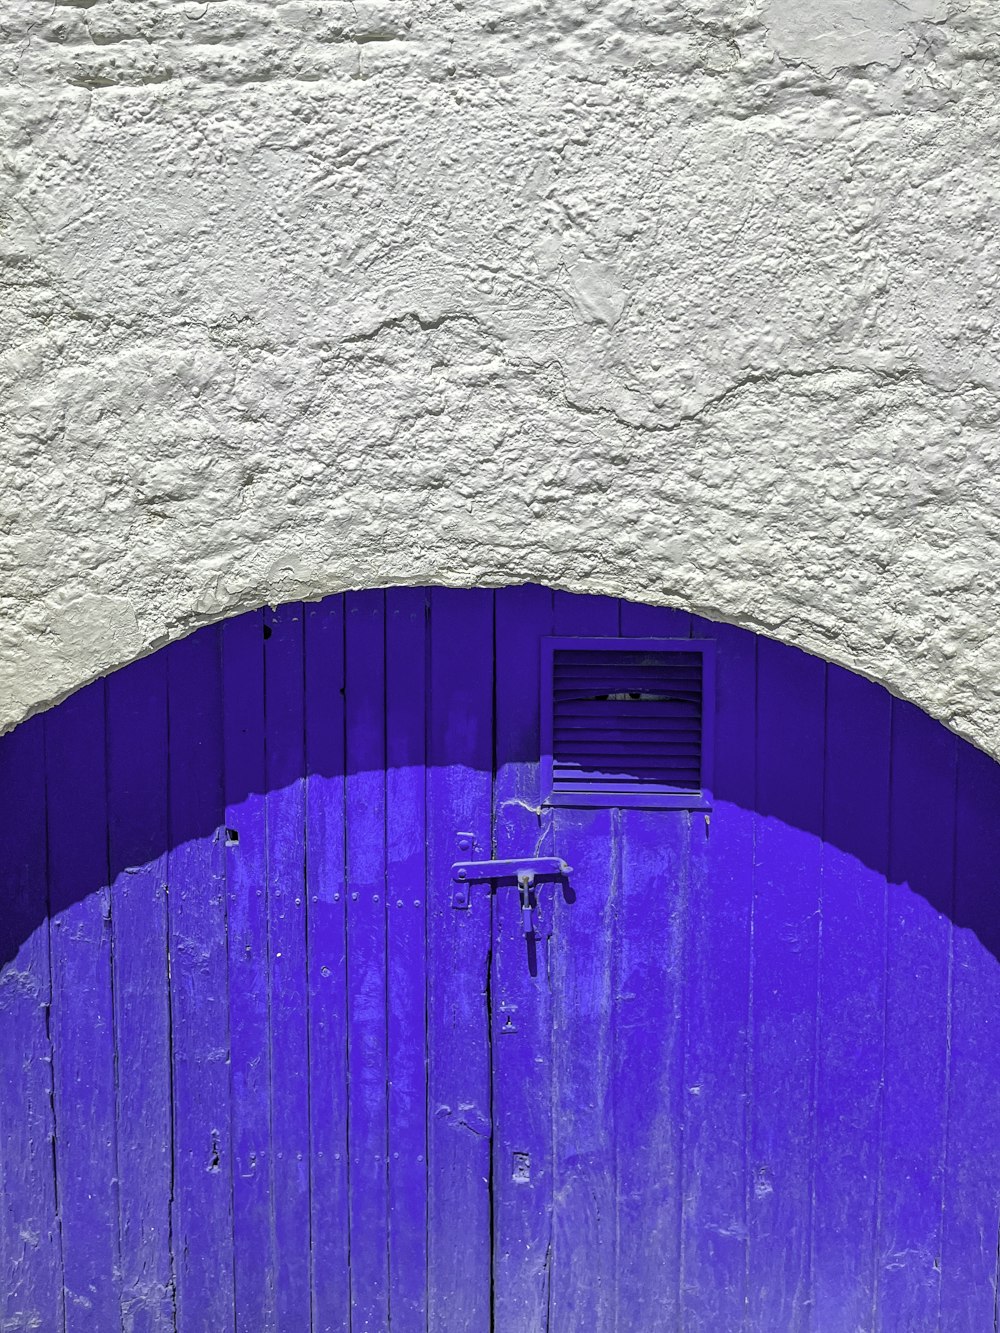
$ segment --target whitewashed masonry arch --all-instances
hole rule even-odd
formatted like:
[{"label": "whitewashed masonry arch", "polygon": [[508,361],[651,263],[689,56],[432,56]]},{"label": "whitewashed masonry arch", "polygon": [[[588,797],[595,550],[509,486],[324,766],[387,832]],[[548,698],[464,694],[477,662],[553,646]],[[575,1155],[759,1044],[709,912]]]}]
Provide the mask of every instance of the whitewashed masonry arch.
[{"label": "whitewashed masonry arch", "polygon": [[591,13],[570,2],[503,15],[422,0],[345,7],[211,5],[202,17],[165,21],[158,0],[37,12],[33,0],[14,0],[0,43],[4,171],[0,338],[0,730],[195,627],[256,606],[383,584],[541,584],[686,608],[761,631],[874,678],[993,754],[1000,755],[1000,450],[1000,346],[995,13],[988,0],[869,4],[715,0]]}]

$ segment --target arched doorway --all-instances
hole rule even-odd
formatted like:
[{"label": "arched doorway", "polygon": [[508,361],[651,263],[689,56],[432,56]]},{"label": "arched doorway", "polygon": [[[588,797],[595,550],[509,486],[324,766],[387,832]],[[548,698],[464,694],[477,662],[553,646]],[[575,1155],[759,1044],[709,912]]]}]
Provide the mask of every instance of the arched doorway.
[{"label": "arched doorway", "polygon": [[54,1329],[566,1331],[988,1328],[996,1300],[1000,1135],[996,1035],[1000,1027],[1000,767],[879,687],[792,648],[681,613],[527,587],[502,590],[393,589],[258,612],[207,629],[95,684],[0,742],[5,892],[0,1009],[2,1077],[4,1317],[8,1326]]}]

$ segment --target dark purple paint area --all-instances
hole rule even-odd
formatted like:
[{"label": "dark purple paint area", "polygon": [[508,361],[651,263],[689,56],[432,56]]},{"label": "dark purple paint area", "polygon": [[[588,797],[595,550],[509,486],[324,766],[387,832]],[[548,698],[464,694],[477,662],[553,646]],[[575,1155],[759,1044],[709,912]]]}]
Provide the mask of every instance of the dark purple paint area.
[{"label": "dark purple paint area", "polygon": [[[252,614],[202,632],[100,682],[0,741],[4,910],[0,928],[1,1327],[48,1330],[515,1333],[677,1329],[753,1333],[994,1329],[1000,1213],[1000,767],[882,689],[793,649],[684,614],[529,587],[492,591],[388,590]],[[563,711],[548,725],[544,639],[631,640],[629,660],[559,658]],[[526,902],[515,876],[483,877],[456,895],[455,861],[562,858],[570,877],[539,873]],[[542,807],[544,732],[564,741],[560,764],[589,763],[586,803]],[[715,678],[706,689],[693,651],[669,662],[636,649],[637,640],[708,643]],[[687,792],[662,809],[663,788],[691,788],[698,771],[713,774],[709,811]],[[594,797],[602,783],[630,799]]]}]

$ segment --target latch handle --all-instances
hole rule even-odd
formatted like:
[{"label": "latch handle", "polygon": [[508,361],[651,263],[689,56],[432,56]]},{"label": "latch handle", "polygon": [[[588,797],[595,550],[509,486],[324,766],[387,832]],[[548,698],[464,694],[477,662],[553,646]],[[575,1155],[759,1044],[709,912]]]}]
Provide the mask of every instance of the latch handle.
[{"label": "latch handle", "polygon": [[518,883],[520,902],[523,934],[527,937],[531,936],[534,932],[532,913],[532,891],[534,883],[534,875],[530,872],[521,871],[518,875]]},{"label": "latch handle", "polygon": [[571,867],[559,857],[524,857],[495,860],[471,861],[458,861],[451,866],[452,879],[459,883],[508,878],[517,879],[521,873],[528,873],[535,877],[562,877],[571,873]]},{"label": "latch handle", "polygon": [[532,932],[531,916],[534,884],[538,878],[561,878],[571,874],[571,867],[559,857],[530,857],[480,861],[458,861],[451,866],[451,873],[454,884],[452,906],[459,909],[468,909],[471,905],[470,885],[475,882],[507,879],[516,881],[521,899],[522,921],[526,935]]}]

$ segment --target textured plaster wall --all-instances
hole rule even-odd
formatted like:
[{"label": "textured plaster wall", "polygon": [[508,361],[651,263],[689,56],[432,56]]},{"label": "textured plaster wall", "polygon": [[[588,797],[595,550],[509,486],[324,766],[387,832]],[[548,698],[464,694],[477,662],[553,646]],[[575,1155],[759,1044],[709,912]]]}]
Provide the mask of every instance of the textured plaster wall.
[{"label": "textured plaster wall", "polygon": [[1000,755],[1000,344],[997,273],[1000,256],[1000,21],[993,0],[353,0],[72,0],[5,0],[0,26],[0,728],[198,624],[253,605],[384,583],[537,581],[695,608],[804,646],[884,682]]}]

